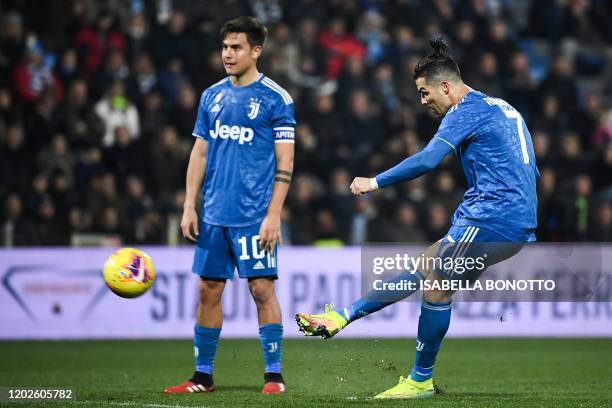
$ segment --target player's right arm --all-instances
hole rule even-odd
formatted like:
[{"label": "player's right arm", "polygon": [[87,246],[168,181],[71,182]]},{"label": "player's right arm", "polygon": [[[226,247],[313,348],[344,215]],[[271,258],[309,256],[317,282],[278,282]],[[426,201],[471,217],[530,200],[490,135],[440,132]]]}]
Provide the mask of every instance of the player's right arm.
[{"label": "player's right arm", "polygon": [[197,137],[191,152],[186,177],[186,193],[182,218],[181,223],[181,229],[184,237],[193,241],[197,241],[197,236],[199,235],[198,218],[196,207],[197,198],[201,188],[205,173],[208,148],[208,142],[202,138]]},{"label": "player's right arm", "polygon": [[424,149],[414,155],[409,157],[393,167],[373,178],[358,177],[354,179],[350,187],[352,193],[356,195],[364,194],[399,182],[413,179],[436,168],[446,155],[454,150],[453,146],[444,140],[435,136]]},{"label": "player's right arm", "polygon": [[416,154],[404,160],[395,166],[381,173],[373,178],[356,177],[350,187],[353,194],[360,195],[404,181],[411,180],[436,168],[449,153],[456,151],[459,145],[474,132],[482,118],[476,105],[471,105],[467,102],[462,104],[444,117],[437,132],[424,149]]}]

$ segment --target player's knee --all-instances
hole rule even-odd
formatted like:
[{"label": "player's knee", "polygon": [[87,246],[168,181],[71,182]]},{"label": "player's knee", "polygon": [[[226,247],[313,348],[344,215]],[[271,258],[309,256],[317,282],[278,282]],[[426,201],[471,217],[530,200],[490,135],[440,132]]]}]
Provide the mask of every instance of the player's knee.
[{"label": "player's knee", "polygon": [[201,303],[210,305],[219,303],[225,286],[225,281],[219,281],[207,280],[201,279],[199,283],[199,295]]},{"label": "player's knee", "polygon": [[255,302],[260,305],[265,304],[269,301],[274,298],[274,287],[273,282],[263,279],[254,279],[249,282],[249,287],[252,295]]},{"label": "player's knee", "polygon": [[423,299],[428,302],[438,303],[451,301],[452,297],[452,292],[448,291],[440,290],[423,290]]}]

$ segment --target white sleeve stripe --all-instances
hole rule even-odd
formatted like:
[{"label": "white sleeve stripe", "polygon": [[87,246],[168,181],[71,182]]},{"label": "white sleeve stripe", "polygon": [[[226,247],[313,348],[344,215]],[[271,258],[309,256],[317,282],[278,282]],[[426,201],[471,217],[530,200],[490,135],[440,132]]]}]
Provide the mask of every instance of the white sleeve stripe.
[{"label": "white sleeve stripe", "polygon": [[294,143],[294,139],[277,139],[279,140],[275,140],[275,143]]},{"label": "white sleeve stripe", "polygon": [[272,129],[276,131],[279,130],[283,130],[288,131],[286,130],[293,131],[294,129],[294,127],[276,127]]},{"label": "white sleeve stripe", "polygon": [[204,138],[204,136],[194,133],[191,134],[196,137]]},{"label": "white sleeve stripe", "polygon": [[268,84],[279,91],[282,94],[292,101],[292,99],[288,92],[277,83],[270,78],[267,77],[262,80]]},{"label": "white sleeve stripe", "polygon": [[265,79],[261,81],[263,84],[276,92],[281,96],[285,104],[288,105],[292,103],[293,102],[289,95],[277,85],[267,81]]},{"label": "white sleeve stripe", "polygon": [[273,81],[266,77],[261,82],[261,83],[278,93],[282,98],[286,105],[293,103],[293,101],[291,97],[286,91]]},{"label": "white sleeve stripe", "polygon": [[451,146],[452,149],[456,151],[456,148],[449,142],[442,138],[438,136],[434,136],[434,138],[436,138],[440,140],[441,140],[446,143],[450,146]]}]

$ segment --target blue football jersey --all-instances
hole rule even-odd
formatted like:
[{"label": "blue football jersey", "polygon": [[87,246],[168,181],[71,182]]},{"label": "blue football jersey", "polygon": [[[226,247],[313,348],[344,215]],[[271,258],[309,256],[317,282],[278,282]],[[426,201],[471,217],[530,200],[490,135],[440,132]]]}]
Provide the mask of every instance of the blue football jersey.
[{"label": "blue football jersey", "polygon": [[513,241],[534,241],[537,222],[537,205],[536,182],[539,176],[531,136],[520,113],[502,99],[489,97],[481,92],[470,91],[459,103],[450,109],[444,117],[435,136],[449,144],[455,151],[463,168],[468,185],[463,201],[453,215],[452,224],[458,226],[473,225],[492,230]]},{"label": "blue football jersey", "polygon": [[293,101],[288,93],[276,83],[262,74],[255,83],[242,87],[234,86],[228,77],[206,89],[201,96],[193,135],[208,141],[208,151],[205,178],[202,188],[204,204],[202,213],[203,221],[213,225],[233,227],[242,227],[261,222],[266,214],[273,188],[276,165],[274,143],[293,143],[295,122]]}]

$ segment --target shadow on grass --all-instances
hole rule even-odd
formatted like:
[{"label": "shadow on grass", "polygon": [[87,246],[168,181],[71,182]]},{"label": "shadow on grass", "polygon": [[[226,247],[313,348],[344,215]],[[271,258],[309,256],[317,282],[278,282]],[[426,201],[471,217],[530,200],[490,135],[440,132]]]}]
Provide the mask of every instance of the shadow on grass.
[{"label": "shadow on grass", "polygon": [[231,391],[233,392],[237,391],[260,392],[263,386],[263,383],[261,386],[249,385],[215,385],[215,392],[220,392]]},{"label": "shadow on grass", "polygon": [[438,397],[449,398],[457,398],[480,399],[488,399],[492,398],[501,399],[509,399],[516,398],[523,395],[533,395],[529,393],[519,393],[515,392],[509,393],[482,392],[475,391],[473,392],[461,392],[441,393]]}]

